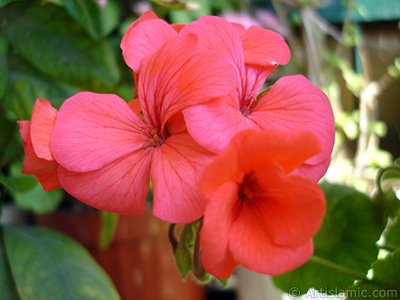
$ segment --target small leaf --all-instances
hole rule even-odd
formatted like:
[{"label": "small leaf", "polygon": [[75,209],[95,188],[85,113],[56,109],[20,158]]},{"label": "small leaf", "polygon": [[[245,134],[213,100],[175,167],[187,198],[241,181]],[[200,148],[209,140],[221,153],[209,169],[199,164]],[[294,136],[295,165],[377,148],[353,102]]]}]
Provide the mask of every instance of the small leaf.
[{"label": "small leaf", "polygon": [[14,161],[21,157],[23,153],[23,149],[20,134],[19,136],[18,125],[15,121],[10,121],[6,116],[7,112],[3,110],[3,113],[0,113],[0,129],[1,127],[0,134],[0,169],[5,168],[3,167],[10,165]]},{"label": "small leaf", "polygon": [[12,55],[9,62],[10,68],[10,72],[9,76],[10,80],[8,89],[2,103],[10,116],[16,120],[30,120],[32,109],[37,98],[45,98],[52,102],[52,106],[58,109],[65,100],[79,91],[76,87],[55,80],[31,67],[21,58]]},{"label": "small leaf", "polygon": [[0,0],[0,8],[3,7],[12,2],[19,1],[27,1],[25,0]]},{"label": "small leaf", "polygon": [[16,203],[20,208],[31,211],[37,214],[43,214],[52,212],[57,209],[62,200],[64,196],[63,190],[59,189],[54,190],[50,192],[45,192],[40,184],[33,175],[26,175],[20,173],[21,169],[21,163],[14,163],[11,168],[11,177],[15,185],[15,189],[10,191]]},{"label": "small leaf", "polygon": [[1,238],[0,239],[0,299],[7,300],[19,300],[20,298],[18,295],[12,275],[8,261],[7,255],[4,248],[4,245]]},{"label": "small leaf", "polygon": [[389,248],[400,248],[400,217],[398,217],[389,225],[387,230],[385,230],[385,244],[389,246]]},{"label": "small leaf", "polygon": [[373,273],[371,280],[358,281],[349,289],[346,292],[347,299],[369,299],[367,298],[376,299],[400,299],[400,249],[387,255],[384,259],[376,261],[372,266]]},{"label": "small leaf", "polygon": [[92,89],[108,88],[113,86],[119,81],[120,75],[115,55],[106,40],[93,41],[86,33],[68,14],[63,8],[49,3],[42,4],[38,1],[30,1],[29,5],[25,2],[10,4],[0,12],[0,27],[11,43],[20,54],[36,68],[45,74],[60,81],[69,83],[73,85],[82,86]]},{"label": "small leaf", "polygon": [[7,58],[8,46],[8,42],[6,38],[3,34],[0,33],[0,100],[2,99],[5,93],[6,87],[7,89],[8,79],[8,71]]},{"label": "small leaf", "polygon": [[51,299],[84,299],[107,300],[120,299],[117,292],[110,279],[84,248],[74,240],[52,230],[41,228],[33,228],[18,226],[4,226],[4,240],[12,272],[14,276],[17,288],[22,300]]},{"label": "small leaf", "polygon": [[[342,273],[336,272],[316,265],[311,261],[291,272],[274,277],[275,284],[285,292],[289,292],[291,287],[297,287],[303,295],[311,288],[323,291],[337,291],[344,290],[353,283],[356,277],[364,278],[372,263],[376,260],[378,252],[376,242],[380,237],[383,227],[383,220],[382,213],[378,207],[374,205],[369,197],[349,187],[324,183],[322,185],[327,201],[327,211],[322,225],[318,233],[314,238],[314,255],[338,266],[338,269],[349,270],[347,276]],[[355,274],[355,277],[348,276]]]},{"label": "small leaf", "polygon": [[178,245],[175,254],[176,264],[180,272],[183,279],[185,279],[192,268],[193,262],[193,241],[194,235],[193,228],[192,224],[185,224],[180,235]]},{"label": "small leaf", "polygon": [[104,249],[108,247],[112,241],[112,240],[114,236],[118,225],[119,215],[117,214],[112,213],[104,211],[100,211],[101,215],[102,224],[100,233],[99,238],[99,244],[100,248]]},{"label": "small leaf", "polygon": [[101,16],[101,12],[100,8],[98,4],[95,0],[61,0],[64,6],[72,17],[86,30],[93,39],[97,40],[103,36],[103,29]]}]

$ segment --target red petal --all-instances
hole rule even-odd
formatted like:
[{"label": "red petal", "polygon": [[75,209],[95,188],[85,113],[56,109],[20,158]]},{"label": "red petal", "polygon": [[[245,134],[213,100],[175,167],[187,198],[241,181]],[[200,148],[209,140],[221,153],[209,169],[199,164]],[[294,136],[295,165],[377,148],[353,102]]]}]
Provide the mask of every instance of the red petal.
[{"label": "red petal", "polygon": [[239,163],[241,170],[245,173],[249,173],[254,170],[262,163],[270,161],[277,162],[283,169],[286,174],[290,173],[299,166],[306,160],[320,152],[319,140],[313,134],[305,130],[300,130],[291,132],[286,130],[266,130],[262,131],[245,131],[238,134],[230,143],[237,145],[239,153]]},{"label": "red petal", "polygon": [[31,140],[30,133],[31,121],[18,121],[20,128],[20,133],[22,138],[25,155],[25,159],[21,173],[26,174],[51,173],[56,172],[58,164],[53,160],[50,161],[37,157],[33,148]]},{"label": "red petal", "polygon": [[273,243],[269,236],[264,226],[264,216],[251,201],[243,202],[238,217],[231,227],[229,235],[229,248],[233,257],[238,263],[251,270],[260,273],[272,275],[278,275],[294,269],[305,263],[313,253],[312,239],[308,240],[305,244],[297,247],[282,247]]},{"label": "red petal", "polygon": [[290,51],[288,46],[282,36],[272,31],[256,26],[252,26],[241,33],[240,37],[242,41],[244,50],[244,58],[246,64],[252,64],[266,66],[287,64],[290,59]]},{"label": "red petal", "polygon": [[199,37],[199,41],[201,45],[208,49],[217,51],[227,56],[230,62],[237,68],[242,68],[244,63],[243,56],[243,47],[238,33],[234,26],[229,22],[222,18],[214,16],[203,16],[196,21],[192,22],[183,29],[180,33],[194,33]]},{"label": "red petal", "polygon": [[320,141],[322,152],[306,161],[306,165],[314,165],[315,170],[309,173],[309,178],[315,180],[319,180],[326,171],[326,164],[321,164],[329,158],[331,154],[334,142],[335,130],[332,109],[329,100],[323,92],[309,82],[306,78],[301,75],[282,77],[269,90],[266,95],[262,98],[249,117],[251,119],[263,129],[275,129],[298,130],[303,129],[312,132]]},{"label": "red petal", "polygon": [[30,131],[32,143],[35,152],[38,157],[44,159],[49,160],[53,160],[53,157],[50,151],[50,138],[52,131],[54,127],[55,121],[57,114],[57,110],[51,106],[51,104],[48,100],[44,99],[37,99],[34,106],[31,119],[31,127]]},{"label": "red petal", "polygon": [[142,148],[143,144],[147,143],[149,138],[140,133],[140,127],[146,124],[135,114],[124,100],[115,95],[107,94],[98,94],[87,92],[81,92],[66,100],[60,109],[52,135],[51,140],[51,150],[56,161],[68,170],[76,172],[86,172],[99,169],[117,159]]},{"label": "red petal", "polygon": [[124,35],[122,38],[120,46],[122,50],[125,46],[126,40],[132,30],[138,25],[144,21],[154,19],[158,19],[157,15],[152,11],[148,11],[144,13],[141,16],[129,26]]},{"label": "red petal", "polygon": [[162,128],[170,117],[187,107],[207,102],[216,97],[227,94],[234,89],[236,77],[234,73],[233,68],[222,54],[211,52],[205,50],[199,51],[198,48],[197,37],[192,34],[184,34],[168,42],[158,51],[148,58],[144,60],[140,69],[138,84],[139,98],[141,102],[142,111],[148,123],[155,128]]},{"label": "red petal", "polygon": [[206,271],[219,278],[228,278],[231,274],[237,265],[230,252],[228,246],[228,237],[230,228],[237,217],[235,207],[237,201],[238,185],[234,182],[226,182],[216,190],[207,202],[202,227],[200,234],[201,242],[201,261]]},{"label": "red petal", "polygon": [[325,198],[323,193],[318,184],[302,177],[292,176],[286,176],[278,164],[274,162],[268,162],[259,166],[255,171],[257,175],[257,181],[259,185],[264,191],[261,195],[251,200],[253,202],[254,208],[258,210],[263,217],[264,226],[265,230],[271,239],[276,245],[290,247],[294,247],[299,246],[307,242],[312,236],[316,234],[322,222],[323,217],[325,213]]},{"label": "red petal", "polygon": [[145,200],[149,189],[149,181],[151,152],[148,150],[140,150],[136,152],[117,160],[106,166],[96,171],[81,173],[71,172],[60,166],[58,174],[62,185],[67,192],[79,200],[89,205],[102,210],[120,214],[128,214],[132,215],[143,214],[146,208]]},{"label": "red petal", "polygon": [[166,22],[160,19],[156,19],[152,20],[147,20],[138,24],[131,28],[126,32],[122,41],[121,46],[126,64],[135,72],[138,72],[141,64],[142,60],[152,54],[169,40],[177,36],[177,32]]},{"label": "red petal", "polygon": [[201,175],[205,167],[211,160],[213,155],[200,147],[187,133],[169,137],[162,146],[155,149],[151,167],[151,178],[153,185],[153,191],[154,201],[153,214],[157,217],[168,222],[175,223],[187,223],[192,222],[200,218],[204,212],[205,200],[199,191],[198,184]]},{"label": "red petal", "polygon": [[231,139],[239,132],[248,129],[254,129],[258,128],[253,122],[242,115],[238,108],[236,100],[236,91],[233,92],[234,101],[226,101],[227,96],[203,105],[199,105],[187,108],[183,111],[189,133],[191,134],[195,141],[208,150],[215,153],[219,153],[226,147],[229,145]]},{"label": "red petal", "polygon": [[58,173],[56,172],[52,172],[54,173],[47,173],[35,174],[36,179],[40,182],[44,190],[44,191],[49,192],[53,190],[58,188],[62,188],[58,178]]}]

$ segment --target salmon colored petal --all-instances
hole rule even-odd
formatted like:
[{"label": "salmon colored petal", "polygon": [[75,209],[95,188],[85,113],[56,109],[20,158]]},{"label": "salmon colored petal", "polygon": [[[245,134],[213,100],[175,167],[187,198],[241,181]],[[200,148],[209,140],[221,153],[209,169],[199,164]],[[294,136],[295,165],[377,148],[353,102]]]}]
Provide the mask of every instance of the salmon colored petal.
[{"label": "salmon colored petal", "polygon": [[190,223],[200,218],[204,214],[205,199],[199,191],[198,184],[201,175],[206,165],[211,162],[213,155],[209,152],[203,149],[187,134],[182,134],[169,137],[163,145],[155,149],[151,166],[151,178],[153,186],[153,195],[154,199],[153,208],[153,214],[157,217],[168,222],[175,223]]},{"label": "salmon colored petal", "polygon": [[142,60],[152,54],[169,40],[177,36],[178,33],[166,22],[160,19],[153,19],[144,21],[136,25],[125,33],[121,46],[124,58],[126,63],[134,72],[138,72],[141,64]]},{"label": "salmon colored petal", "polygon": [[228,242],[229,229],[237,217],[235,210],[235,206],[237,202],[238,185],[234,182],[226,182],[217,189],[207,203],[205,211],[205,215],[200,233],[201,243],[201,259],[203,266],[207,272],[219,278],[228,278],[231,274],[237,265],[230,252]]},{"label": "salmon colored petal", "polygon": [[303,245],[296,247],[282,247],[273,243],[269,236],[264,226],[263,214],[257,210],[257,206],[252,201],[242,202],[238,218],[231,226],[229,236],[229,248],[235,260],[245,267],[255,272],[272,275],[278,275],[294,269],[302,265],[309,259],[313,252],[312,237]]},{"label": "salmon colored petal", "polygon": [[58,164],[53,160],[49,161],[49,160],[39,158],[36,154],[34,150],[32,145],[30,133],[31,123],[30,121],[18,121],[20,128],[20,133],[22,140],[25,154],[25,158],[21,173],[26,174],[49,173],[56,172]]},{"label": "salmon colored petal", "polygon": [[50,138],[54,125],[57,114],[57,110],[51,106],[51,104],[48,100],[44,99],[37,99],[34,106],[32,113],[31,122],[31,138],[35,153],[40,158],[48,160],[53,160],[53,157],[50,151]]},{"label": "salmon colored petal", "polygon": [[129,102],[128,103],[129,106],[136,115],[140,115],[141,111],[140,102],[138,97],[135,97],[134,99]]},{"label": "salmon colored petal", "polygon": [[86,172],[100,169],[115,160],[123,156],[142,148],[143,144],[148,142],[148,138],[140,133],[139,128],[145,124],[131,109],[127,103],[122,99],[115,95],[107,94],[97,94],[89,92],[81,92],[66,100],[60,109],[52,135],[50,144],[52,153],[56,161],[65,168],[74,172]]},{"label": "salmon colored petal", "polygon": [[205,50],[198,51],[198,40],[196,36],[192,34],[184,34],[168,42],[158,51],[143,61],[139,72],[138,89],[142,111],[148,123],[153,127],[162,129],[168,119],[178,112],[189,106],[205,103],[216,97],[227,94],[235,88],[236,84],[234,71],[232,66],[222,54]]},{"label": "salmon colored petal", "polygon": [[194,33],[199,37],[199,41],[201,45],[208,49],[217,51],[227,56],[229,60],[238,70],[242,68],[244,63],[242,42],[236,29],[230,22],[222,18],[214,16],[203,16],[196,21],[192,22],[183,29],[180,33]]},{"label": "salmon colored petal", "polygon": [[214,159],[205,169],[201,177],[199,184],[200,189],[203,195],[208,199],[214,198],[214,193],[223,185],[227,182],[234,182],[239,185],[243,180],[244,172],[240,168],[238,164],[238,155],[236,147],[228,147],[219,154]]},{"label": "salmon colored petal", "polygon": [[322,222],[323,217],[325,213],[325,197],[320,187],[315,183],[302,177],[285,175],[282,168],[275,162],[266,162],[258,167],[255,171],[257,175],[257,181],[260,186],[265,188],[262,195],[252,199],[254,207],[263,216],[264,228],[268,235],[275,244],[280,246],[293,247],[299,246],[307,242],[312,236],[316,234]]},{"label": "salmon colored petal", "polygon": [[243,45],[244,53],[244,59],[246,64],[250,64],[266,66],[287,64],[290,59],[290,50],[283,37],[275,32],[256,26],[252,26],[240,34]]},{"label": "salmon colored petal", "polygon": [[151,152],[147,150],[140,150],[136,152],[121,158],[102,168],[91,172],[79,173],[69,171],[63,167],[59,167],[58,175],[63,188],[74,197],[85,203],[98,209],[120,214],[127,214],[132,215],[143,214],[146,208],[145,200],[149,190],[149,181]]},{"label": "salmon colored petal", "polygon": [[231,139],[239,132],[248,129],[255,129],[259,127],[252,121],[243,116],[237,107],[228,104],[223,98],[203,105],[199,105],[188,108],[183,111],[187,126],[189,132],[195,140],[197,142],[203,147],[212,152],[217,153],[221,152],[226,147],[229,145]]},{"label": "salmon colored petal", "polygon": [[179,134],[186,132],[187,132],[186,127],[186,125],[183,114],[182,112],[178,112],[170,118],[166,125],[167,130],[170,135],[174,135]]},{"label": "salmon colored petal", "polygon": [[54,173],[47,173],[35,174],[36,179],[40,182],[42,186],[44,191],[49,192],[53,190],[58,188],[62,188],[58,178],[58,173],[56,172],[52,172]]},{"label": "salmon colored petal", "polygon": [[332,110],[329,100],[323,92],[309,82],[306,78],[301,75],[282,77],[271,87],[248,117],[264,129],[283,129],[294,130],[305,129],[315,134],[320,141],[322,152],[306,161],[307,165],[314,165],[316,170],[310,173],[308,177],[318,181],[326,171],[325,165],[319,165],[330,157],[334,142],[334,122]]},{"label": "salmon colored petal", "polygon": [[232,139],[231,144],[238,149],[238,160],[241,170],[245,173],[249,173],[254,170],[262,163],[269,161],[277,162],[283,169],[286,175],[290,173],[308,159],[319,153],[321,149],[317,138],[311,132],[304,130],[300,130],[292,132],[287,130],[278,130],[250,131],[244,131],[240,133]]},{"label": "salmon colored petal", "polygon": [[171,24],[171,26],[175,31],[179,33],[186,25],[187,24],[183,24],[178,23],[174,24]]},{"label": "salmon colored petal", "polygon": [[300,167],[297,168],[292,172],[289,174],[303,177],[308,178],[315,182],[316,182],[320,179],[321,175],[321,170],[327,170],[329,166],[331,161],[331,157],[328,157],[327,159],[319,163],[317,168],[316,166],[311,164],[307,164],[307,162],[303,163]]},{"label": "salmon colored petal", "polygon": [[134,28],[142,22],[147,20],[158,19],[157,15],[152,11],[148,11],[144,13],[141,16],[129,26],[124,35],[122,38],[120,45],[121,49],[122,49],[125,47],[126,41],[130,33],[133,29]]},{"label": "salmon colored petal", "polygon": [[245,68],[246,80],[246,84],[243,88],[245,97],[242,101],[251,98],[251,102],[255,101],[266,80],[270,75],[278,66],[265,66],[246,64]]}]

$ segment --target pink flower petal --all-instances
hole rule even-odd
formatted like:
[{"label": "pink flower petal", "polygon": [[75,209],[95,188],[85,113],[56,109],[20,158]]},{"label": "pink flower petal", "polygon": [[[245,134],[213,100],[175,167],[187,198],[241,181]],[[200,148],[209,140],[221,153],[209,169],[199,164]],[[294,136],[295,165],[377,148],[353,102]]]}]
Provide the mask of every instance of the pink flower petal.
[{"label": "pink flower petal", "polygon": [[238,74],[240,74],[240,70],[243,66],[244,62],[243,55],[243,47],[238,33],[234,26],[229,22],[220,17],[212,16],[204,16],[191,23],[181,30],[181,33],[194,33],[199,37],[199,41],[201,45],[208,49],[217,51],[227,56],[229,60],[238,70]]},{"label": "pink flower petal", "polygon": [[143,144],[147,143],[149,138],[139,132],[139,128],[145,124],[131,109],[127,103],[116,95],[106,94],[98,94],[87,92],[81,92],[66,100],[60,109],[52,135],[50,146],[55,160],[65,168],[71,171],[78,172],[86,172],[100,169],[115,160],[142,148]]},{"label": "pink flower petal", "polygon": [[33,147],[35,152],[38,157],[44,159],[49,160],[53,160],[53,157],[50,151],[50,138],[54,125],[57,114],[57,110],[51,106],[51,104],[48,100],[44,99],[37,99],[34,106],[31,119],[31,138]]},{"label": "pink flower petal", "polygon": [[[229,143],[232,137],[236,135],[239,132],[248,129],[254,129],[259,128],[252,121],[244,117],[239,110],[236,101],[236,105],[229,105],[233,102],[229,100],[225,100],[228,96],[221,99],[202,105],[193,106],[188,108],[183,111],[185,118],[188,130],[196,142],[211,152],[218,153],[224,149]],[[232,96],[234,97],[234,102],[236,99],[236,92],[234,92]]]},{"label": "pink flower petal", "polygon": [[144,21],[148,20],[157,19],[158,19],[157,15],[152,11],[146,11],[146,12],[142,14],[139,18],[130,25],[126,31],[121,41],[120,47],[123,48],[125,47],[126,40],[132,30],[138,25]]},{"label": "pink flower petal", "polygon": [[177,32],[166,22],[160,19],[153,19],[144,21],[136,25],[125,33],[121,46],[126,64],[135,72],[138,72],[141,64],[142,60],[152,54],[169,40],[177,36]]},{"label": "pink flower petal", "polygon": [[235,206],[237,203],[237,193],[238,191],[236,182],[227,182],[219,187],[212,197],[207,203],[201,231],[200,230],[201,246],[201,261],[206,271],[219,278],[228,278],[238,264],[233,258],[229,249],[228,238],[230,227],[237,217],[235,210]]},{"label": "pink flower petal", "polygon": [[263,217],[264,227],[270,238],[276,245],[290,247],[294,247],[299,246],[307,242],[312,236],[316,234],[322,222],[325,211],[325,197],[320,187],[315,183],[302,177],[292,176],[286,176],[278,163],[270,162],[266,162],[255,169],[258,184],[262,187],[266,187],[262,195],[252,200],[254,207]]},{"label": "pink flower petal", "polygon": [[151,178],[153,185],[153,194],[154,198],[153,213],[156,217],[171,223],[187,223],[192,222],[200,218],[204,214],[205,199],[201,194],[198,187],[198,183],[201,175],[205,167],[212,159],[213,155],[209,152],[203,149],[187,134],[182,134],[169,137],[164,144],[154,150],[153,158],[151,168]]},{"label": "pink flower petal", "polygon": [[20,128],[20,133],[22,138],[25,155],[25,159],[21,173],[26,174],[48,173],[52,173],[56,172],[58,164],[53,160],[48,160],[39,158],[36,154],[34,150],[32,145],[30,133],[31,123],[30,121],[18,121]]},{"label": "pink flower petal", "polygon": [[266,66],[287,64],[290,59],[290,51],[288,46],[282,36],[272,31],[256,26],[252,26],[245,30],[240,36],[243,43],[245,63]]},{"label": "pink flower petal", "polygon": [[134,215],[143,214],[146,208],[145,200],[149,189],[149,182],[151,151],[141,149],[135,152],[114,161],[110,164],[100,169],[94,171],[82,173],[72,172],[60,166],[58,172],[59,178],[62,185],[65,190],[74,197],[87,204],[96,208],[114,213]]},{"label": "pink flower petal", "polygon": [[192,34],[184,34],[168,42],[154,54],[143,61],[139,72],[138,89],[142,111],[149,125],[155,128],[163,128],[168,119],[178,112],[189,106],[205,103],[219,96],[227,94],[233,90],[236,84],[234,71],[232,66],[222,54],[205,50],[198,51],[198,40],[196,36]]},{"label": "pink flower petal", "polygon": [[326,171],[327,164],[325,163],[331,154],[334,142],[335,129],[333,115],[329,100],[323,92],[309,82],[306,78],[301,75],[287,76],[280,79],[271,87],[248,117],[263,129],[280,129],[295,130],[304,129],[313,133],[319,140],[322,150],[319,154],[309,159],[304,163],[310,166],[314,166],[315,170],[309,170],[307,177],[314,180],[319,180]]}]

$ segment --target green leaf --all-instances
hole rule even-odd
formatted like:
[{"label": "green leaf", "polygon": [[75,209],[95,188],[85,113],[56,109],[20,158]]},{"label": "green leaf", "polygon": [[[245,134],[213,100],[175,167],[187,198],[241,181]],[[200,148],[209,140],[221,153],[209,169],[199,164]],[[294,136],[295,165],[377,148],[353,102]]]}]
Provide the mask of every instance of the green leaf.
[{"label": "green leaf", "polygon": [[48,299],[77,299],[84,300],[88,299],[105,300],[120,299],[116,290],[108,276],[81,245],[72,239],[54,231],[42,228],[33,228],[18,226],[4,226],[4,240],[11,268],[19,294],[23,300]]},{"label": "green leaf", "polygon": [[23,149],[20,134],[19,136],[18,125],[15,121],[11,121],[6,117],[6,113],[4,110],[3,113],[0,113],[0,129],[1,127],[0,134],[0,169],[10,164],[14,161],[21,157],[23,153]]},{"label": "green leaf", "polygon": [[367,298],[376,299],[400,299],[400,249],[387,255],[384,259],[376,261],[372,266],[372,276],[371,280],[358,281],[349,289],[346,292],[347,299],[369,299]]},{"label": "green leaf", "polygon": [[400,248],[400,217],[395,218],[385,231],[385,245],[389,247],[388,248],[392,249],[393,248]]},{"label": "green leaf", "polygon": [[8,79],[8,73],[7,58],[8,46],[8,42],[6,38],[3,34],[0,33],[0,100],[2,99],[5,93],[6,87],[7,89]]},{"label": "green leaf", "polygon": [[[297,287],[303,295],[311,288],[322,291],[337,291],[344,290],[353,283],[356,278],[364,278],[372,263],[376,260],[378,252],[376,242],[380,237],[383,227],[383,221],[382,212],[372,202],[369,197],[349,187],[338,185],[331,185],[326,183],[322,185],[327,201],[327,212],[324,218],[323,223],[318,233],[314,238],[314,254],[316,258],[311,260],[301,267],[291,272],[274,277],[275,284],[285,292],[289,292],[291,287]],[[322,263],[327,260],[327,264]]]},{"label": "green leaf", "polygon": [[100,211],[101,215],[102,224],[100,233],[99,238],[99,244],[100,248],[104,249],[108,247],[112,241],[112,240],[114,236],[118,225],[119,215],[117,214],[112,213],[104,211]]},{"label": "green leaf", "polygon": [[0,12],[1,29],[18,52],[36,68],[45,74],[60,81],[83,87],[87,89],[101,89],[113,87],[119,80],[120,75],[115,56],[106,39],[93,41],[86,33],[68,14],[63,8],[49,3],[42,5],[37,1],[31,1],[28,6],[25,2],[10,4]]},{"label": "green leaf", "polygon": [[64,194],[61,189],[57,189],[50,192],[45,192],[40,184],[33,175],[26,175],[20,173],[22,168],[20,163],[14,163],[11,167],[11,177],[16,186],[15,190],[11,190],[12,195],[16,203],[20,208],[31,211],[37,214],[43,214],[52,212],[57,209],[63,198]]},{"label": "green leaf", "polygon": [[61,0],[64,6],[72,17],[87,31],[92,38],[97,40],[103,36],[103,30],[101,14],[101,10],[98,4],[95,0]]},{"label": "green leaf", "polygon": [[65,100],[79,91],[76,87],[55,80],[31,67],[23,59],[11,55],[9,63],[10,67],[9,84],[5,97],[3,99],[2,104],[7,111],[9,117],[15,120],[29,120],[31,117],[32,109],[37,98],[41,98],[48,99],[57,110]]},{"label": "green leaf", "polygon": [[120,24],[121,14],[122,13],[120,5],[121,4],[116,1],[112,0],[108,0],[106,5],[105,7],[101,9],[102,18],[103,22],[103,34],[104,36],[108,36],[111,32],[118,28],[119,24]]},{"label": "green leaf", "polygon": [[185,224],[180,235],[178,245],[175,254],[176,264],[180,272],[183,279],[185,279],[192,268],[193,262],[193,249],[194,241],[196,234],[194,230],[194,226],[191,224]]},{"label": "green leaf", "polygon": [[10,268],[2,239],[0,239],[0,299],[7,300],[18,300],[20,299],[17,292]]},{"label": "green leaf", "polygon": [[12,2],[19,1],[27,1],[25,0],[0,0],[0,8],[3,7]]},{"label": "green leaf", "polygon": [[180,23],[187,24],[197,19],[202,16],[211,14],[210,1],[206,0],[197,0],[199,1],[195,1],[202,7],[200,9],[192,12],[170,9],[169,13],[171,20],[172,23]]}]

